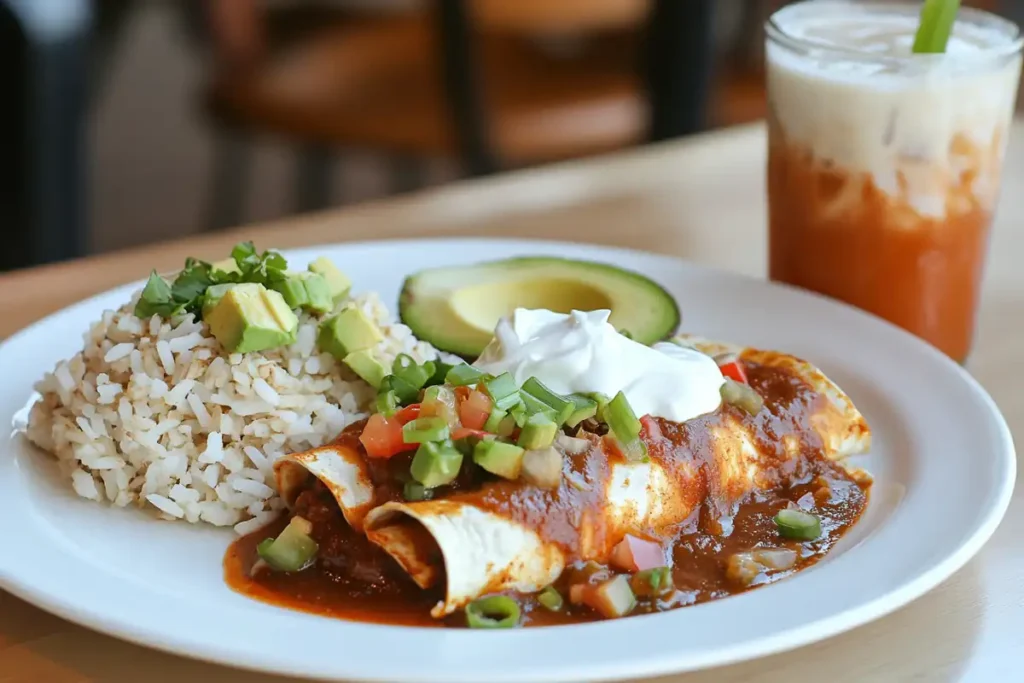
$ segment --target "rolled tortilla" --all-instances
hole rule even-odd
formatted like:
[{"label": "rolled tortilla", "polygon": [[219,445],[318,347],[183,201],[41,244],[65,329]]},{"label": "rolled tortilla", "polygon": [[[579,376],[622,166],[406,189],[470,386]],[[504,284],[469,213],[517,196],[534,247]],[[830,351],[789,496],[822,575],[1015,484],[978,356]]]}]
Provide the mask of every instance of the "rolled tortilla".
[{"label": "rolled tortilla", "polygon": [[613,548],[627,532],[654,535],[671,531],[706,503],[710,512],[726,515],[753,490],[779,487],[800,474],[805,454],[814,450],[836,460],[869,450],[869,427],[846,395],[814,366],[788,355],[744,348],[688,337],[680,340],[712,355],[732,351],[748,362],[786,369],[811,389],[811,403],[752,417],[733,410],[700,417],[681,425],[671,425],[685,446],[653,443],[650,463],[626,463],[617,452],[605,452],[595,436],[587,453],[565,458],[562,482],[557,491],[547,491],[519,482],[494,482],[477,491],[434,501],[385,503],[369,512],[364,521],[367,537],[394,557],[423,588],[445,581],[445,599],[432,610],[433,617],[446,616],[482,595],[502,591],[534,592],[553,582],[570,562],[590,560],[606,562]]},{"label": "rolled tortilla", "polygon": [[355,433],[346,431],[331,443],[302,452],[281,457],[274,465],[275,480],[280,494],[289,508],[293,505],[299,494],[307,488],[314,478],[324,484],[337,502],[346,521],[357,530],[362,528],[363,519],[373,506],[374,488],[361,446]]}]

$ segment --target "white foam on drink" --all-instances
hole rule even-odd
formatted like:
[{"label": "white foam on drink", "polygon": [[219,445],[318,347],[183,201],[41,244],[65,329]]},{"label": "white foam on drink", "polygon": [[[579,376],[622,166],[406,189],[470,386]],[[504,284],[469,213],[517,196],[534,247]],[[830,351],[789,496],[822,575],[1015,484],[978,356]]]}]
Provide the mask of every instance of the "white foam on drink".
[{"label": "white foam on drink", "polygon": [[816,156],[849,171],[869,173],[877,186],[894,195],[900,189],[898,174],[902,174],[911,203],[921,214],[942,216],[946,210],[946,189],[965,171],[981,173],[975,188],[980,200],[990,202],[995,196],[1000,159],[970,160],[954,158],[952,142],[960,136],[984,151],[990,149],[997,134],[1004,144],[1015,102],[1021,67],[1018,36],[1013,25],[985,14],[962,12],[944,54],[916,55],[911,51],[919,6],[820,2],[794,4],[774,14],[773,23],[784,36],[801,42],[793,49],[785,39],[768,41],[767,74],[772,115],[787,141],[810,149]]}]

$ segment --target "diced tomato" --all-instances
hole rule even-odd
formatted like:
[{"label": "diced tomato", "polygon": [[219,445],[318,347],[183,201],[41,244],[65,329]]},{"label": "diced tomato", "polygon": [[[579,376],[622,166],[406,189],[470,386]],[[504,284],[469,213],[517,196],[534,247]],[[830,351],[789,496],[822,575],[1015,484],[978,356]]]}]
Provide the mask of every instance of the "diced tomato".
[{"label": "diced tomato", "polygon": [[472,429],[462,427],[451,430],[451,438],[454,440],[459,440],[471,436],[475,436],[479,438],[483,438],[487,436],[493,436],[484,430]]},{"label": "diced tomato", "polygon": [[370,416],[359,438],[369,457],[389,458],[399,453],[416,449],[418,444],[406,444],[403,439],[402,430],[402,423],[395,417],[387,418],[378,413]]},{"label": "diced tomato", "polygon": [[420,417],[421,408],[421,404],[417,403],[404,407],[395,413],[394,417],[401,426]]},{"label": "diced tomato", "polygon": [[719,368],[723,376],[730,378],[739,383],[747,384],[748,382],[745,370],[741,360],[736,355],[729,355],[718,359],[719,364]]},{"label": "diced tomato", "polygon": [[468,394],[459,404],[458,411],[461,423],[465,427],[471,429],[482,429],[490,414],[493,405],[490,397],[480,391],[472,390]]},{"label": "diced tomato", "polygon": [[468,386],[459,386],[454,389],[454,393],[456,400],[460,402],[465,400],[473,389]]},{"label": "diced tomato", "polygon": [[651,415],[644,415],[640,420],[642,427],[641,436],[646,438],[647,441],[657,441],[662,439],[663,437],[660,427],[656,420]]},{"label": "diced tomato", "polygon": [[614,567],[623,571],[634,572],[666,566],[664,551],[658,543],[627,534],[613,549],[610,559],[610,564]]}]

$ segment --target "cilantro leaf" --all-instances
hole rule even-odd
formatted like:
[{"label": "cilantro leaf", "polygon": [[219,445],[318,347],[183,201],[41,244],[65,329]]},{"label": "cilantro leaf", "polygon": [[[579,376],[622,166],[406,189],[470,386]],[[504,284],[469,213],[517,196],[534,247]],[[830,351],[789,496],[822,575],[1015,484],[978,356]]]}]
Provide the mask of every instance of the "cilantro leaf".
[{"label": "cilantro leaf", "polygon": [[241,269],[250,258],[256,257],[256,250],[253,242],[252,241],[237,243],[231,252],[231,256]]},{"label": "cilantro leaf", "polygon": [[215,268],[212,264],[190,257],[186,259],[184,267],[170,284],[153,271],[135,308],[135,315],[143,319],[157,314],[165,319],[184,311],[193,313],[197,320],[201,318],[203,302],[208,288],[215,284],[255,283],[271,288],[286,278],[287,261],[279,252],[269,250],[259,254],[252,242],[241,242],[232,249],[231,255],[238,267],[237,271],[226,271]]},{"label": "cilantro leaf", "polygon": [[170,285],[153,270],[136,305],[134,313],[137,317],[145,319],[155,315],[159,315],[164,318],[170,317],[180,310],[181,306],[173,297]]},{"label": "cilantro leaf", "polygon": [[197,314],[201,311],[203,295],[209,286],[216,283],[212,270],[212,266],[208,263],[191,258],[187,258],[184,269],[178,275],[171,286],[171,293],[174,300],[188,311]]}]

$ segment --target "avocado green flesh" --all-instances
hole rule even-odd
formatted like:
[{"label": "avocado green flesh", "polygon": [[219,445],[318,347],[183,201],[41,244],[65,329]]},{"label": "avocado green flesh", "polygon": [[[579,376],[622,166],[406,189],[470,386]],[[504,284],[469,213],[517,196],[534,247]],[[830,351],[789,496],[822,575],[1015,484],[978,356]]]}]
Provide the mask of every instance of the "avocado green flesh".
[{"label": "avocado green flesh", "polygon": [[269,290],[258,284],[246,283],[228,288],[206,316],[212,335],[231,353],[246,353],[284,346],[295,342],[298,323],[298,319],[278,292]]},{"label": "avocado green flesh", "polygon": [[475,359],[491,339],[498,320],[518,308],[545,309],[563,313],[604,309],[611,309],[610,321],[619,331],[626,330],[639,343],[651,344],[671,336],[678,328],[680,321],[679,309],[673,297],[658,284],[640,274],[605,264],[552,257],[527,257],[463,266],[424,270],[406,279],[400,298],[399,311],[402,322],[411,328],[414,335],[442,350]]}]

